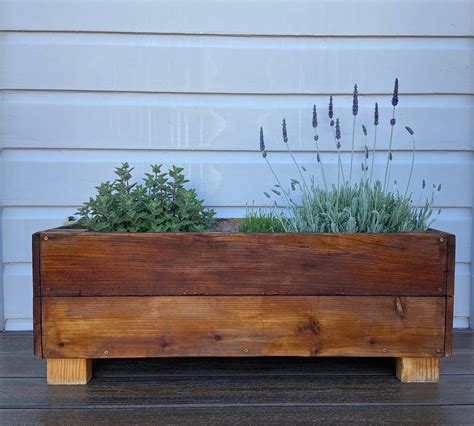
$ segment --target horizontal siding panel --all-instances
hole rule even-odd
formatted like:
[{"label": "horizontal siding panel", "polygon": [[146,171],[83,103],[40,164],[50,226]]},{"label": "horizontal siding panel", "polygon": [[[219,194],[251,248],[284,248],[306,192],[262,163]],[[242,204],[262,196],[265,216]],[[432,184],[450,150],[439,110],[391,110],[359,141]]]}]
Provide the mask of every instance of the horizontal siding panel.
[{"label": "horizontal siding panel", "polygon": [[227,93],[350,93],[353,83],[357,82],[362,93],[389,93],[395,76],[400,78],[402,93],[427,93],[472,94],[472,65],[471,54],[474,43],[472,39],[339,39],[335,38],[311,39],[248,38],[196,36],[161,36],[143,35],[6,33],[4,37],[3,56],[5,64],[3,83],[5,89],[38,89],[111,91]]},{"label": "horizontal siding panel", "polygon": [[110,2],[101,0],[83,1],[79,0],[67,1],[49,0],[40,2],[32,0],[4,0],[3,5],[3,28],[10,30],[71,31],[99,31],[171,33],[260,34],[287,35],[442,35],[452,36],[472,34],[473,3],[468,0],[387,0],[380,2],[369,0],[352,1],[344,0],[283,0],[278,2],[265,0],[250,1],[234,0],[227,1],[209,0],[196,1],[174,0],[126,0]]},{"label": "horizontal siding panel", "polygon": [[[68,216],[76,212],[77,207],[71,206],[69,207],[11,207],[5,208],[3,220],[3,240],[4,262],[8,263],[19,262],[31,262],[31,235],[35,232],[60,226]],[[470,208],[457,209],[447,208],[443,210],[432,227],[440,230],[456,234],[456,258],[457,262],[469,263],[471,259],[471,240],[470,236],[472,220]],[[245,213],[245,206],[238,207],[216,207],[218,217],[243,217]]]},{"label": "horizontal siding panel", "polygon": [[[4,148],[57,148],[132,149],[247,150],[255,150],[258,145],[258,128],[263,125],[273,149],[285,150],[284,144],[272,143],[281,139],[281,118],[287,118],[290,141],[294,150],[313,150],[312,104],[318,105],[320,125],[318,129],[321,150],[334,150],[333,132],[328,124],[327,110],[328,96],[206,95],[129,94],[21,92],[4,94],[0,131]],[[474,145],[470,123],[474,108],[471,96],[409,96],[402,96],[397,114],[399,124],[395,129],[395,145],[397,149],[411,149],[411,139],[402,126],[408,125],[415,130],[417,138],[417,150],[472,150]],[[359,125],[365,122],[369,131],[369,144],[373,143],[373,104],[379,102],[381,124],[378,129],[378,143],[380,147],[388,146],[391,112],[390,96],[365,96],[360,98],[356,147],[360,149],[365,142]],[[341,118],[343,137],[347,140],[351,135],[352,127],[351,96],[337,96],[334,101],[336,114]],[[345,143],[341,149],[346,150],[350,147]]]},{"label": "horizontal siding panel", "polygon": [[[94,186],[103,181],[113,179],[113,168],[122,161],[129,161],[131,165],[136,166],[136,176],[141,176],[148,168],[149,163],[164,163],[165,168],[175,164],[183,166],[192,184],[208,205],[225,206],[243,206],[247,203],[263,204],[266,200],[262,193],[274,184],[271,173],[259,153],[212,153],[202,152],[102,151],[96,152],[90,151],[4,150],[4,163],[5,188],[3,200],[5,206],[55,206],[80,204],[94,192]],[[427,196],[429,185],[441,183],[444,188],[437,200],[438,205],[448,207],[470,207],[472,202],[471,153],[440,153],[419,156],[412,180],[415,201],[420,196],[422,178],[428,181]],[[288,155],[284,153],[269,153],[269,158],[283,183],[288,181],[298,174]],[[400,188],[405,188],[411,157],[409,153],[394,153],[392,180],[397,180]],[[336,182],[337,170],[337,156],[333,153],[324,157],[328,179],[332,177]],[[310,171],[317,171],[314,154],[296,154],[298,161]],[[376,161],[374,175],[383,177],[386,157],[381,152]],[[355,171],[359,173],[362,154],[355,157]],[[345,153],[342,158],[347,173],[350,155]]]}]

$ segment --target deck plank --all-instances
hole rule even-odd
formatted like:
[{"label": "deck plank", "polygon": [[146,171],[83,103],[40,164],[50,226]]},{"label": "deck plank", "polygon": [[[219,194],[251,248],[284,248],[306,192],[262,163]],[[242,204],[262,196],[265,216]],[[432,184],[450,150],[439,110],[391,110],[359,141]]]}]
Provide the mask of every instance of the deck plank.
[{"label": "deck plank", "polygon": [[75,409],[68,410],[54,409],[20,410],[0,410],[0,417],[3,423],[10,425],[14,424],[29,425],[43,424],[54,425],[70,425],[97,424],[100,418],[100,424],[124,425],[137,424],[156,424],[157,419],[162,419],[163,423],[171,425],[180,425],[185,424],[204,425],[281,424],[345,424],[387,424],[400,425],[403,418],[403,424],[466,424],[467,420],[474,418],[474,406],[453,406],[409,407],[405,406],[369,407],[346,406],[342,407],[279,407],[271,406],[269,407],[200,407],[138,408],[81,410]]},{"label": "deck plank", "polygon": [[417,405],[474,405],[474,377],[467,375],[442,376],[440,384],[426,384],[422,385],[402,384],[394,377],[361,376],[363,377],[323,376],[316,381],[310,377],[302,376],[287,376],[241,377],[237,376],[217,377],[171,377],[138,379],[140,378],[92,379],[87,386],[71,386],[66,390],[60,386],[48,387],[43,378],[23,379],[0,379],[0,408],[43,408],[47,407],[66,408],[88,408],[136,406],[157,407],[176,405],[210,406],[223,405],[307,405],[321,406],[330,404],[357,405],[390,405],[394,404]]}]

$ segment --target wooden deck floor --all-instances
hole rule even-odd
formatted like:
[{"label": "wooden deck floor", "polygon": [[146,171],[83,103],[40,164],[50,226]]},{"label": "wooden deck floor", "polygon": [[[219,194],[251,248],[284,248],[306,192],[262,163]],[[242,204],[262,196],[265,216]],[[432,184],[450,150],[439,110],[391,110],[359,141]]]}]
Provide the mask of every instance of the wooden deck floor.
[{"label": "wooden deck floor", "polygon": [[309,423],[339,424],[343,423],[384,424],[474,424],[474,332],[455,332],[453,358],[442,360],[441,382],[437,384],[402,384],[394,377],[394,361],[390,359],[340,358],[303,358],[178,359],[124,360],[99,361],[95,363],[94,377],[88,386],[46,386],[45,363],[33,359],[32,351],[32,337],[30,333],[0,333],[0,425],[33,424],[240,424],[286,424]]}]

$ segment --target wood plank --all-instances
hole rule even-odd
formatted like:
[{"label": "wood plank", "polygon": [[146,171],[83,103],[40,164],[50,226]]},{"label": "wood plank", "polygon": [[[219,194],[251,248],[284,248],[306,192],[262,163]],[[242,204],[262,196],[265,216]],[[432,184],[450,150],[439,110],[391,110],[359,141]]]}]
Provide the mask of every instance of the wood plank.
[{"label": "wood plank", "polygon": [[179,406],[155,408],[141,407],[134,407],[119,409],[96,408],[92,410],[84,409],[71,409],[39,408],[32,410],[5,409],[0,411],[0,418],[8,425],[19,424],[23,425],[50,424],[56,425],[71,424],[83,425],[96,424],[98,419],[108,424],[120,425],[139,424],[156,424],[157,419],[166,419],[166,424],[179,425],[185,424],[202,425],[269,424],[275,425],[300,424],[314,424],[316,419],[319,424],[400,424],[400,419],[404,419],[404,424],[426,425],[457,424],[470,424],[474,416],[474,406],[379,406],[346,406],[332,407],[298,406],[293,406],[252,406],[248,405],[204,407]]},{"label": "wood plank", "polygon": [[[325,109],[328,101],[327,95],[304,96],[294,95],[274,96],[169,94],[160,96],[139,94],[54,92],[13,92],[3,94],[3,103],[10,117],[3,124],[3,148],[96,149],[99,142],[101,149],[125,149],[127,158],[136,154],[136,150],[160,150],[160,160],[171,153],[177,159],[181,151],[225,151],[228,156],[238,155],[242,151],[256,150],[256,129],[263,124],[267,141],[281,141],[280,123],[283,116],[288,122],[293,152],[314,150],[314,130],[311,125],[311,110],[313,103],[321,110]],[[417,135],[417,157],[429,151],[471,151],[470,140],[471,96],[411,95],[404,93],[402,110],[412,129],[422,129]],[[359,102],[359,115],[361,122],[372,122],[374,102],[379,104],[380,117],[389,117],[391,113],[390,95],[365,96]],[[318,128],[320,150],[325,166],[334,156],[325,153],[335,151],[332,130],[324,118]],[[333,96],[341,123],[350,123],[352,119],[352,96]],[[398,160],[403,153],[412,149],[411,138],[397,137],[394,154]],[[383,147],[388,143],[391,125],[381,125],[378,129],[379,144]],[[283,143],[271,143],[271,151],[287,151]],[[364,148],[364,139],[355,139],[355,148],[361,152]],[[341,152],[351,150],[351,144],[342,144]],[[232,118],[229,126],[221,126],[222,120]],[[117,125],[103,126],[112,117]],[[147,112],[147,121],[143,120],[143,111]],[[60,122],[52,119],[61,115]],[[160,138],[153,137],[159,131]],[[199,132],[187,131],[198,128]],[[422,165],[417,159],[417,167]],[[207,141],[202,135],[208,135]]]},{"label": "wood plank", "polygon": [[[392,39],[380,38],[308,39],[300,37],[282,40],[268,36],[257,40],[250,37],[212,37],[178,36],[160,37],[143,34],[118,36],[106,34],[40,33],[15,32],[2,34],[4,64],[3,89],[88,91],[166,93],[304,94],[349,94],[355,79],[366,94],[388,94],[392,91],[391,81],[395,75],[401,80],[403,93],[420,94],[471,94],[471,40],[462,38],[443,40],[438,38]],[[321,71],[315,79],[315,69],[329,70],[339,68],[352,70],[335,78],[332,73]],[[380,62],[388,72],[381,73]],[[352,60],[355,54],[359,60]],[[24,64],[36,64],[29,67]]]},{"label": "wood plank", "polygon": [[400,381],[407,383],[435,383],[439,382],[439,377],[440,365],[439,358],[406,357],[397,358],[396,367],[396,374]]},{"label": "wood plank", "polygon": [[41,300],[41,273],[40,269],[41,257],[41,250],[40,233],[37,232],[32,235],[32,262],[33,284],[33,323],[34,337],[33,335],[34,353],[36,358],[42,358],[42,316],[41,311],[42,307]]},{"label": "wood plank", "polygon": [[223,296],[209,297],[192,296],[182,297],[148,297],[43,297],[43,351],[46,358],[116,358],[194,356],[354,356],[417,356],[438,357],[444,354],[445,298],[428,297],[306,296],[284,296],[264,297],[252,296],[230,297]]},{"label": "wood plank", "polygon": [[454,332],[453,341],[453,354],[464,352],[474,353],[474,332],[471,330],[458,330]]},{"label": "wood plank", "polygon": [[41,258],[41,282],[43,296],[175,295],[236,295],[240,294],[269,295],[287,294],[336,295],[409,295],[438,296],[446,293],[446,234],[437,232],[378,234],[247,234],[231,233],[131,234],[117,233],[105,234],[86,232],[78,233],[64,231],[42,233]]},{"label": "wood plank", "polygon": [[143,379],[92,379],[89,386],[71,386],[67,388],[56,386],[47,386],[44,378],[32,379],[0,379],[0,408],[14,408],[23,409],[39,407],[76,408],[115,408],[131,406],[152,408],[170,405],[174,407],[184,404],[196,406],[209,405],[217,406],[275,404],[288,406],[292,404],[316,406],[362,404],[360,405],[414,404],[418,406],[461,405],[474,405],[474,382],[472,376],[453,376],[442,376],[440,384],[430,383],[421,385],[403,384],[398,381],[395,376],[391,378],[371,376],[361,377],[328,377],[322,376],[315,381],[313,376],[233,377],[171,377]]},{"label": "wood plank", "polygon": [[[356,3],[343,1],[329,2],[301,0],[283,0],[278,2],[278,7],[267,1],[254,1],[250,14],[247,5],[239,0],[228,0],[224,2],[213,0],[203,0],[198,3],[169,0],[150,1],[146,0],[125,0],[115,3],[113,9],[101,0],[90,0],[85,3],[80,0],[70,0],[66,3],[50,0],[43,0],[40,4],[34,0],[3,0],[3,25],[4,30],[49,31],[80,31],[150,33],[181,33],[247,35],[372,36],[465,36],[469,37],[473,34],[470,18],[474,13],[472,4],[469,0],[429,1],[429,11],[424,0],[413,0],[407,3],[394,0],[385,0],[382,7],[375,8],[371,0],[360,0]],[[344,15],[344,26],[339,20]]]},{"label": "wood plank", "polygon": [[[134,150],[125,152],[121,150],[94,150],[90,151],[64,150],[21,149],[17,150],[6,150],[3,155],[4,179],[3,206],[78,206],[95,193],[94,187],[101,182],[115,178],[112,170],[122,161],[127,160],[136,167],[134,174],[137,178],[149,170],[150,160],[158,154],[156,150]],[[271,188],[274,183],[272,174],[259,154],[253,151],[236,153],[209,151],[199,153],[187,150],[176,149],[169,151],[159,151],[159,157],[165,170],[173,164],[184,167],[186,175],[208,206],[246,207],[250,199],[257,206],[273,204],[263,193]],[[441,183],[443,190],[438,194],[436,204],[442,208],[455,206],[471,209],[474,186],[471,173],[472,160],[469,152],[440,154],[424,152],[413,173],[413,200],[429,197],[428,188],[423,192],[420,184],[423,178],[428,182]],[[282,182],[288,183],[297,173],[289,155],[282,152],[269,154],[275,170]],[[409,152],[397,152],[392,168],[391,179],[397,179],[399,189],[403,188],[407,182],[411,159]],[[327,182],[337,184],[337,157],[334,153],[323,157]],[[317,171],[314,152],[295,154],[297,162],[309,171]],[[382,152],[375,157],[374,176],[383,179],[386,159]],[[350,153],[342,153],[341,158],[346,171],[350,165]],[[282,143],[277,138],[267,149],[281,148]],[[280,128],[278,121],[268,123],[269,127]],[[355,160],[360,161],[364,155],[358,153]],[[242,181],[252,183],[242,186]],[[296,123],[290,127],[296,131]],[[33,181],[27,176],[36,176]],[[254,150],[259,149],[256,142]],[[69,214],[74,213],[71,207]]]},{"label": "wood plank", "polygon": [[92,378],[92,360],[88,359],[81,359],[78,358],[74,359],[47,359],[47,381],[48,385],[75,385],[86,384]]},{"label": "wood plank", "polygon": [[34,350],[33,339],[33,333],[29,331],[15,331],[13,332],[6,332],[0,333],[0,355],[6,353],[22,353],[33,354]]}]

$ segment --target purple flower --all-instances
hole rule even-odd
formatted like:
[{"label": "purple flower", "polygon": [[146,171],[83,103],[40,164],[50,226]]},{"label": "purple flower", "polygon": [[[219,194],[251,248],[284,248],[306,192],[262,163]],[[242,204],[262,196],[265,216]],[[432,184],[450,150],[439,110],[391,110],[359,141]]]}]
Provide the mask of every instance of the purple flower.
[{"label": "purple flower", "polygon": [[335,130],[335,134],[336,140],[340,140],[341,138],[340,123],[338,117],[336,120]]},{"label": "purple flower", "polygon": [[329,100],[328,115],[331,120],[333,119],[333,98],[334,97],[330,96]]},{"label": "purple flower", "polygon": [[358,93],[357,84],[355,84],[354,87],[353,95],[352,114],[355,116],[357,116],[358,112]]},{"label": "purple flower", "polygon": [[396,119],[394,118],[393,117],[390,121],[390,125],[394,126],[396,123]]},{"label": "purple flower", "polygon": [[378,103],[375,103],[374,116],[374,124],[376,127],[379,123],[379,116]]},{"label": "purple flower", "polygon": [[414,132],[410,127],[406,126],[405,128],[410,135],[414,135]]},{"label": "purple flower", "polygon": [[398,78],[396,78],[394,83],[394,87],[392,99],[392,104],[394,107],[398,104],[398,100],[399,88]]},{"label": "purple flower", "polygon": [[316,105],[313,105],[313,109],[312,124],[313,128],[316,128],[318,125],[317,112]]},{"label": "purple flower", "polygon": [[263,127],[260,127],[260,151],[263,152],[265,151],[264,134],[263,131]]},{"label": "purple flower", "polygon": [[288,142],[287,129],[286,125],[286,121],[287,120],[283,119],[282,124],[282,132],[283,142],[286,143]]},{"label": "purple flower", "polygon": [[367,136],[367,130],[365,125],[362,125],[362,129],[365,136]]}]

